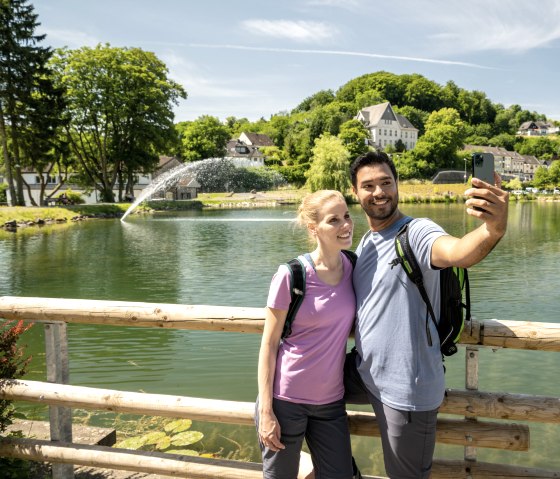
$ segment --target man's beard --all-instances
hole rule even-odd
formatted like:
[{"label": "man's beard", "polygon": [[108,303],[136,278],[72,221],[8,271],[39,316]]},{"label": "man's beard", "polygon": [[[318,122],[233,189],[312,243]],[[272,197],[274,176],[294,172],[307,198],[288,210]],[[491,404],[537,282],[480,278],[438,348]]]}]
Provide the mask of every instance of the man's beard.
[{"label": "man's beard", "polygon": [[398,207],[398,196],[395,198],[389,198],[389,206],[388,210],[384,211],[376,212],[377,208],[373,205],[368,202],[365,207],[362,203],[362,208],[368,217],[375,220],[384,220],[391,217],[394,214]]}]

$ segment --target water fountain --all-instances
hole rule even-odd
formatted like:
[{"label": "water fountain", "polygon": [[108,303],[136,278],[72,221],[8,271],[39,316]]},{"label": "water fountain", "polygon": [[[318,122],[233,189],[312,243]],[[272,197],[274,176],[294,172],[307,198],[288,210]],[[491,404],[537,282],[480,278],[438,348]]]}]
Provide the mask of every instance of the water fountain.
[{"label": "water fountain", "polygon": [[210,167],[222,172],[226,171],[230,168],[247,168],[254,167],[254,164],[249,160],[242,158],[209,158],[207,159],[181,165],[163,173],[155,178],[142,192],[138,198],[133,202],[121,218],[122,223],[130,213],[141,203],[149,198],[162,189],[166,190],[172,187],[185,177],[190,175],[195,176],[201,170]]}]

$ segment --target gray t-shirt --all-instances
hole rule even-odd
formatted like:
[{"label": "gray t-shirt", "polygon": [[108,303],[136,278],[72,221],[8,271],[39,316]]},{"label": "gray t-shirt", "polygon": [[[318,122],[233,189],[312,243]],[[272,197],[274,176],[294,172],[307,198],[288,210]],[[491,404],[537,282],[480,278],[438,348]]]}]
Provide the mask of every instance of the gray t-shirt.
[{"label": "gray t-shirt", "polygon": [[[358,258],[353,275],[353,280],[357,304],[356,344],[361,360],[358,369],[365,384],[371,393],[385,404],[398,410],[426,411],[438,408],[443,400],[445,385],[444,372],[436,327],[428,315],[426,306],[415,284],[410,281],[399,264],[391,269],[390,263],[396,256],[394,241],[397,232],[409,218],[405,217],[384,230],[377,232],[370,231],[364,235],[356,251]],[[437,318],[439,318],[440,289],[439,284],[439,271],[431,266],[431,250],[434,240],[447,233],[430,219],[414,219],[409,226],[409,240],[423,274],[425,285]],[[433,346],[428,345],[426,330],[426,317],[429,324]]]}]

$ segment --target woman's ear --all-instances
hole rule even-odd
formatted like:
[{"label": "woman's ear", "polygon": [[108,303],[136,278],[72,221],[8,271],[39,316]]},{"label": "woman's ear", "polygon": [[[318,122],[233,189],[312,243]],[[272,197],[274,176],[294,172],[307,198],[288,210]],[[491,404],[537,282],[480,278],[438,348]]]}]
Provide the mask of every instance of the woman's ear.
[{"label": "woman's ear", "polygon": [[317,235],[317,231],[316,226],[314,223],[308,223],[307,226],[308,230],[311,235],[315,236]]}]

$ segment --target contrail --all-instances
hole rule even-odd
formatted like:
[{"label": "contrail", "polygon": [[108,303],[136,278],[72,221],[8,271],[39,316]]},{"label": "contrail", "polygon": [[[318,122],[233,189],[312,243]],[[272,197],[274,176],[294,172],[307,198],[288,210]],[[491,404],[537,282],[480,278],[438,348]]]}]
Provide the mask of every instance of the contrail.
[{"label": "contrail", "polygon": [[239,45],[221,44],[210,44],[190,43],[188,47],[199,48],[230,49],[267,52],[286,53],[312,54],[327,55],[352,56],[407,61],[445,65],[451,65],[483,69],[494,69],[494,68],[473,63],[445,60],[440,60],[427,58],[387,55],[373,53],[333,50],[297,49],[282,48],[262,47],[256,47]]}]

